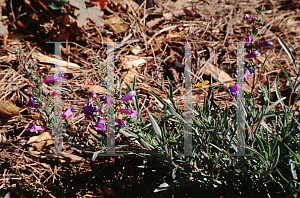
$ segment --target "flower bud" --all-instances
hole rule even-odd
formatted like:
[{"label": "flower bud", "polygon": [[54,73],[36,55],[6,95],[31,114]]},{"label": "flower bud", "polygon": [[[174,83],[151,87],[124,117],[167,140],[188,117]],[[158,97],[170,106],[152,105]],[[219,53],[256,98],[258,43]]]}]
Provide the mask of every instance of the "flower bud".
[{"label": "flower bud", "polygon": [[244,15],[244,19],[249,20],[247,21],[252,21],[252,17],[250,15],[246,14]]},{"label": "flower bud", "polygon": [[261,43],[256,46],[258,47],[264,47],[271,46],[274,44],[270,41],[263,41],[265,42],[261,42]]},{"label": "flower bud", "polygon": [[245,54],[245,58],[250,58],[248,59],[256,57],[261,55],[259,51],[257,50],[256,50],[252,52],[247,54],[246,56]]}]

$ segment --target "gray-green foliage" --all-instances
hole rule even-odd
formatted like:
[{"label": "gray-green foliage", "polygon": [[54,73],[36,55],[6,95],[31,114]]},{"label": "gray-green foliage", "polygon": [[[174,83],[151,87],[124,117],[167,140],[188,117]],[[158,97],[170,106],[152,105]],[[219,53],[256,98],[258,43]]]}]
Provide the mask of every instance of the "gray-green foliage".
[{"label": "gray-green foliage", "polygon": [[[150,157],[154,158],[164,166],[169,168],[172,179],[158,187],[154,192],[166,190],[178,183],[195,187],[195,192],[200,190],[223,194],[227,192],[239,195],[250,195],[258,192],[270,197],[270,192],[279,192],[295,196],[299,195],[300,184],[299,180],[300,154],[299,156],[300,142],[296,135],[300,132],[300,117],[292,109],[294,105],[286,105],[286,98],[282,98],[277,85],[278,75],[274,83],[277,100],[272,104],[272,95],[270,91],[270,82],[268,78],[266,85],[259,84],[259,90],[260,100],[258,105],[252,94],[245,93],[245,146],[246,153],[254,154],[250,156],[232,156],[236,150],[237,139],[236,134],[236,112],[231,110],[227,104],[225,109],[221,109],[214,98],[213,90],[209,89],[209,94],[205,97],[203,106],[197,104],[192,107],[193,131],[193,156],[184,157],[184,121],[173,98],[172,84],[169,80],[169,91],[168,96],[172,106],[154,93],[151,93],[162,110],[159,117],[148,112],[150,124],[133,130],[120,130],[120,132],[133,139],[135,144],[142,148],[131,153],[147,159]],[[290,82],[290,84],[293,91],[295,88]],[[148,167],[145,163],[142,168]],[[295,70],[298,78],[299,73]],[[295,101],[299,98],[298,94]]]}]

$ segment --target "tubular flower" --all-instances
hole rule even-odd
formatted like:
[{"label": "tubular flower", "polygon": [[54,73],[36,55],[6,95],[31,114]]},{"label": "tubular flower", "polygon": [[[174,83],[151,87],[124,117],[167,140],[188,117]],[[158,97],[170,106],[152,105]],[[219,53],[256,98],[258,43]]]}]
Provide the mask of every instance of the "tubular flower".
[{"label": "tubular flower", "polygon": [[258,47],[264,47],[271,46],[274,44],[270,41],[263,41],[265,42],[261,42],[261,43],[256,46]]},{"label": "tubular flower", "polygon": [[88,106],[84,106],[82,109],[82,110],[85,115],[90,114],[88,115],[96,116],[100,115],[99,110],[99,109],[91,104],[86,100],[85,102],[87,105]]},{"label": "tubular flower", "polygon": [[62,119],[65,119],[72,115],[74,117],[76,116],[74,115],[73,114],[73,107],[69,108],[66,108],[64,113],[62,115]]},{"label": "tubular flower", "polygon": [[104,99],[104,103],[108,105],[112,110],[113,108],[110,102],[109,98],[104,96],[103,99]]},{"label": "tubular flower", "polygon": [[118,124],[118,126],[119,124],[122,128],[126,126],[126,122],[121,119],[116,119],[116,121]]},{"label": "tubular flower", "polygon": [[250,44],[252,39],[252,35],[251,35],[247,36],[247,38],[245,40],[245,46],[249,46],[249,44]]},{"label": "tubular flower", "polygon": [[40,131],[44,131],[45,129],[45,127],[44,126],[36,125],[32,123],[30,123],[27,129],[26,130],[26,131],[33,132]]},{"label": "tubular flower", "polygon": [[94,100],[97,100],[98,98],[97,93],[96,95],[95,91],[91,91],[91,94]]},{"label": "tubular flower", "polygon": [[246,56],[245,54],[245,58],[250,58],[248,59],[256,57],[261,55],[259,51],[257,50],[256,50],[252,52],[247,54]]},{"label": "tubular flower", "polygon": [[252,17],[250,15],[246,14],[244,15],[244,19],[249,20],[247,21],[252,21]]},{"label": "tubular flower", "polygon": [[132,109],[119,109],[118,111],[126,114],[131,116],[131,118],[136,117],[138,113],[138,112]]},{"label": "tubular flower", "polygon": [[124,96],[122,97],[121,101],[123,102],[128,100],[135,96],[136,96],[136,92],[135,91],[131,91],[129,92]]},{"label": "tubular flower", "polygon": [[238,85],[237,85],[233,87],[230,87],[230,88],[226,90],[226,92],[230,92],[235,98],[238,98],[239,90]]},{"label": "tubular flower", "polygon": [[58,72],[60,73],[56,73],[50,76],[42,81],[44,83],[53,81],[58,80],[66,80],[66,79],[62,73],[63,72]]},{"label": "tubular flower", "polygon": [[95,127],[94,126],[95,130],[105,131],[106,129],[106,119],[102,119],[104,120],[97,121]]},{"label": "tubular flower", "polygon": [[246,77],[250,77],[252,72],[253,72],[252,69],[249,69],[245,67],[245,71],[244,78]]},{"label": "tubular flower", "polygon": [[33,97],[29,98],[31,99],[28,99],[28,103],[27,103],[26,107],[31,107],[40,108],[40,106],[35,104],[33,101]]}]

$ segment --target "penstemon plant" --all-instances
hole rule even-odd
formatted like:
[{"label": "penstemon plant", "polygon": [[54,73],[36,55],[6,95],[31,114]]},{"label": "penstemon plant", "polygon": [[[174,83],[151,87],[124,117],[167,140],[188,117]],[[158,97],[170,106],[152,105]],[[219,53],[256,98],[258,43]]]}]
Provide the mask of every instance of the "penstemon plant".
[{"label": "penstemon plant", "polygon": [[[38,62],[34,59],[25,58],[25,54],[21,48],[16,53],[18,60],[23,66],[22,70],[26,77],[32,81],[32,90],[26,89],[24,90],[30,97],[25,107],[37,109],[42,113],[41,118],[43,122],[43,125],[37,125],[33,123],[29,123],[29,125],[25,130],[29,132],[36,132],[43,131],[46,129],[50,129],[54,130],[55,126],[54,117],[55,119],[54,112],[55,91],[51,91],[51,88],[47,86],[47,83],[54,82],[56,79],[67,80],[62,73],[56,73],[46,78],[45,79],[43,74],[38,74],[37,70],[38,68],[36,64]],[[106,114],[108,110],[113,110],[115,115],[125,114],[124,118],[130,122],[133,119],[138,116],[138,111],[133,110],[128,101],[134,96],[136,102],[136,92],[132,90],[123,96],[120,86],[117,86],[115,97],[121,99],[116,101],[119,108],[113,108],[107,97],[101,98],[94,92],[91,92],[91,97],[96,102],[91,102],[85,101],[86,105],[82,107],[82,111],[88,118],[92,119],[96,116],[96,123],[94,127],[95,130],[102,132],[106,131]],[[70,108],[66,108],[62,114],[62,120],[65,120],[62,124],[62,134],[68,144],[82,148],[86,148],[86,145],[78,145],[73,137],[66,133],[70,123],[66,119],[71,116],[75,117],[73,110],[73,107]],[[126,127],[126,121],[122,119],[123,116],[119,116],[114,120],[121,128]],[[105,140],[93,133],[90,134],[98,141],[98,146],[105,146],[106,144]],[[80,126],[75,128],[78,132],[82,131]],[[89,143],[94,142],[88,138],[86,138]]]},{"label": "penstemon plant", "polygon": [[[261,106],[257,107],[253,94],[245,94],[245,104],[244,108],[246,125],[245,132],[246,136],[245,149],[251,152],[254,156],[232,156],[236,148],[237,140],[236,135],[236,116],[234,111],[230,111],[227,104],[225,109],[221,109],[214,97],[214,94],[211,87],[201,108],[198,104],[192,106],[192,121],[193,140],[192,156],[184,156],[184,120],[173,98],[173,86],[169,79],[169,87],[168,98],[171,102],[171,105],[154,93],[152,94],[158,105],[163,111],[156,109],[155,112],[160,114],[159,118],[148,111],[150,124],[137,127],[124,128],[119,131],[132,140],[131,154],[144,158],[144,164],[137,167],[146,169],[164,167],[169,170],[166,181],[158,186],[153,192],[157,193],[170,189],[178,184],[191,187],[191,196],[211,197],[212,193],[216,197],[225,196],[236,197],[247,196],[275,197],[279,196],[286,197],[299,197],[300,189],[299,175],[300,171],[300,139],[295,135],[300,133],[300,114],[296,115],[292,109],[283,102],[287,98],[281,97],[277,84],[278,80],[278,75],[275,80],[275,90],[278,100],[273,103],[271,101],[270,82],[268,77],[266,85],[258,83]],[[258,44],[251,43],[252,38],[256,35],[261,24],[260,20],[245,14],[246,19],[254,26],[246,40],[247,55],[244,57],[250,60],[246,62],[245,77],[249,76],[256,69],[256,64],[253,58],[260,55],[259,48],[273,45],[269,40]],[[278,40],[290,57],[295,68],[295,60],[283,40],[278,35]],[[236,98],[239,90],[236,86],[227,90]],[[293,91],[300,83],[292,83],[282,67]],[[151,158],[159,162],[150,167],[147,162]],[[283,107],[278,111],[277,105]],[[298,78],[300,73],[295,69]],[[258,9],[258,15],[262,9],[262,7]],[[295,102],[300,97],[298,93]],[[261,72],[265,65],[265,60]]]}]

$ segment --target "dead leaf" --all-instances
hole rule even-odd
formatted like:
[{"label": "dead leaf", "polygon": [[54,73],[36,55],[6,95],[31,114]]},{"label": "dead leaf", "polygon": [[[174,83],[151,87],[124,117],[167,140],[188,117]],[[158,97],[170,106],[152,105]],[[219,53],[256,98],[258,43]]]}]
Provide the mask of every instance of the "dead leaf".
[{"label": "dead leaf", "polygon": [[83,0],[69,0],[69,4],[77,8],[74,13],[75,16],[77,16],[78,23],[78,27],[82,27],[86,25],[88,21],[88,18],[95,22],[96,26],[100,27],[103,26],[103,18],[102,20],[103,12],[98,8],[100,7],[94,6],[95,7],[86,8],[85,1]]},{"label": "dead leaf", "polygon": [[34,151],[30,151],[30,154],[36,157],[42,158],[47,160],[48,161],[52,161],[64,164],[65,163],[77,163],[84,162],[85,160],[84,158],[73,154],[70,154],[66,152],[62,152],[58,155],[57,155],[51,150],[46,151],[48,152]]},{"label": "dead leaf", "polygon": [[54,144],[54,139],[53,141],[52,137],[49,132],[43,132],[43,133],[37,136],[30,137],[28,141],[27,140],[27,144],[29,144],[32,146],[29,149],[29,151],[39,151],[43,149],[43,148],[48,146]]},{"label": "dead leaf", "polygon": [[0,36],[7,35],[8,35],[8,31],[6,26],[4,26],[4,25],[0,20]]},{"label": "dead leaf", "polygon": [[121,84],[122,89],[127,89],[127,87],[125,83],[125,82],[130,85],[133,81],[134,77],[138,76],[140,74],[135,70],[137,69],[133,68],[129,70],[128,71],[126,75],[125,73],[125,76],[123,80],[122,85]]},{"label": "dead leaf", "polygon": [[179,10],[182,9],[183,5],[184,5],[189,1],[187,0],[177,0],[174,4],[175,9]]},{"label": "dead leaf", "polygon": [[161,22],[162,21],[164,20],[164,17],[160,17],[152,19],[147,22],[146,21],[146,26],[147,26],[151,29]]},{"label": "dead leaf", "polygon": [[130,69],[135,68],[147,63],[147,59],[146,58],[142,58],[138,56],[132,55],[125,55],[127,56],[123,56],[121,57],[121,61],[123,64],[123,69]]},{"label": "dead leaf", "polygon": [[300,100],[298,100],[295,104],[295,106],[300,113]]},{"label": "dead leaf", "polygon": [[117,34],[128,30],[129,28],[129,26],[125,23],[122,21],[121,20],[118,16],[114,15],[114,16],[109,18],[105,20],[104,19],[104,24],[111,28],[115,34]]},{"label": "dead leaf", "polygon": [[204,69],[204,73],[205,75],[209,75],[211,74],[213,78],[213,79],[221,83],[229,83],[235,80],[228,75],[230,74],[228,74],[224,71],[222,69],[218,68],[211,63],[209,62],[207,62]]},{"label": "dead leaf", "polygon": [[103,186],[102,187],[103,189],[107,195],[115,196],[115,192],[110,188]]},{"label": "dead leaf", "polygon": [[3,119],[8,119],[13,116],[18,115],[18,114],[21,109],[22,108],[17,107],[15,104],[8,100],[4,100],[6,101],[0,101],[0,117],[5,118]]},{"label": "dead leaf", "polygon": [[[32,54],[34,58],[35,58],[40,62],[44,63],[53,64],[58,61],[57,60],[56,58],[52,58],[48,56],[41,54],[43,53],[37,52],[33,52]],[[62,70],[65,69],[69,68],[74,69],[80,69],[80,66],[74,63],[69,62],[61,60],[60,62],[61,64]],[[53,71],[54,73],[55,68],[52,69],[54,69]],[[67,67],[68,68],[63,68],[63,67]]]},{"label": "dead leaf", "polygon": [[135,55],[142,53],[140,52],[142,51],[140,46],[136,46],[130,51]]},{"label": "dead leaf", "polygon": [[173,67],[169,67],[168,70],[172,75],[176,84],[179,82],[179,76],[177,72]]},{"label": "dead leaf", "polygon": [[97,86],[92,86],[90,87],[89,88],[89,92],[92,92],[93,91],[98,94],[107,94],[107,89],[103,88],[105,87]]},{"label": "dead leaf", "polygon": [[150,92],[153,92],[163,99],[168,99],[167,96],[166,92],[163,91],[159,89],[152,87],[149,85],[145,83],[140,84],[142,85],[136,85],[135,89],[137,92],[137,93],[139,92],[146,95],[150,95]]},{"label": "dead leaf", "polygon": [[171,21],[173,18],[173,14],[170,12],[166,12],[168,13],[163,13],[163,16],[166,21]]},{"label": "dead leaf", "polygon": [[187,16],[193,16],[194,18],[195,15],[192,9],[193,8],[185,8],[183,9]]}]

